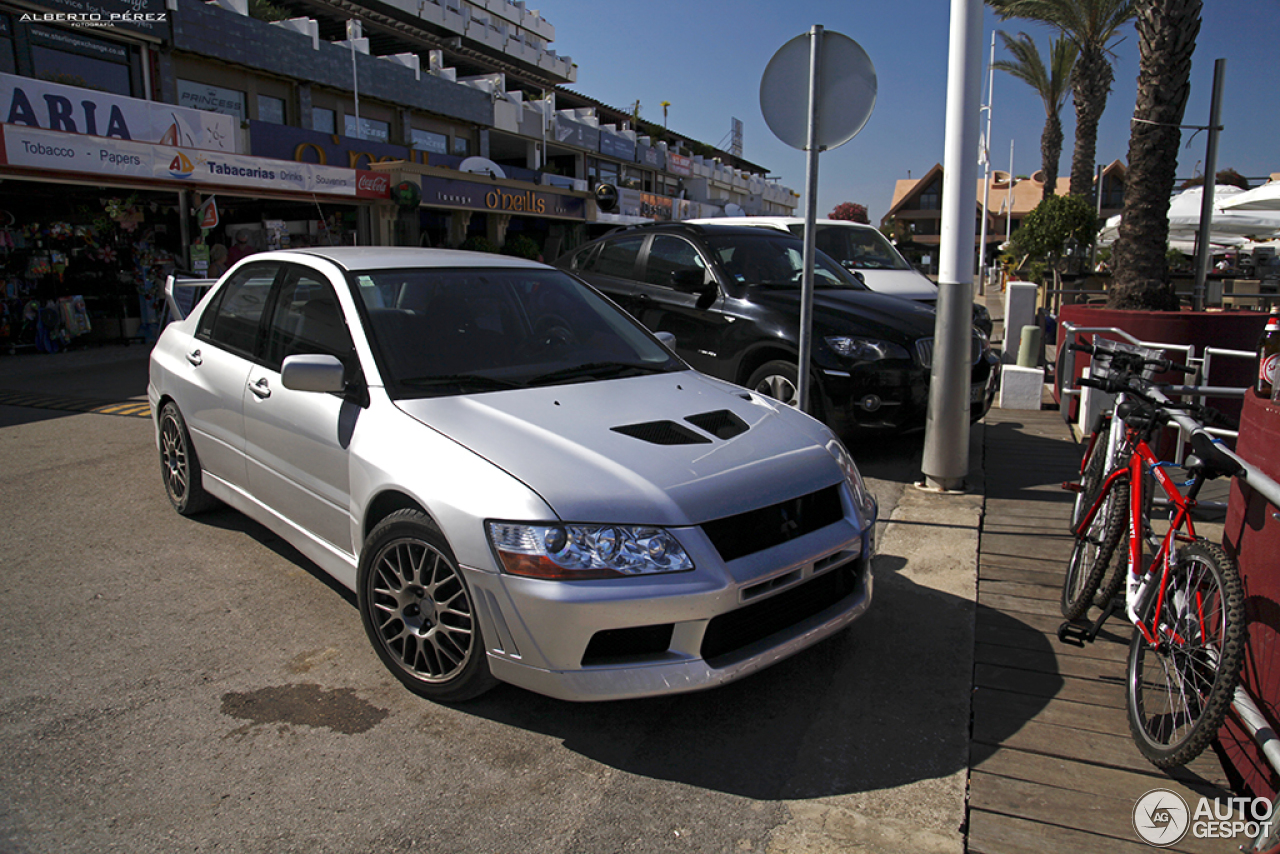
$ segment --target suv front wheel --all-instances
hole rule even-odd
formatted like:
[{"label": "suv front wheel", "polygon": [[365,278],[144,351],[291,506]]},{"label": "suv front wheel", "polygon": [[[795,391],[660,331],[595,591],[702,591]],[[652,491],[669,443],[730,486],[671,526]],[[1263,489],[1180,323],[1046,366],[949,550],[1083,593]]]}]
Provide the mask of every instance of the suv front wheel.
[{"label": "suv front wheel", "polygon": [[[793,407],[799,407],[798,368],[796,364],[781,360],[773,360],[762,365],[752,373],[746,384],[747,388],[760,394],[773,398]],[[810,380],[810,399],[809,414],[822,421],[820,396],[818,392],[816,382],[811,373]]]}]

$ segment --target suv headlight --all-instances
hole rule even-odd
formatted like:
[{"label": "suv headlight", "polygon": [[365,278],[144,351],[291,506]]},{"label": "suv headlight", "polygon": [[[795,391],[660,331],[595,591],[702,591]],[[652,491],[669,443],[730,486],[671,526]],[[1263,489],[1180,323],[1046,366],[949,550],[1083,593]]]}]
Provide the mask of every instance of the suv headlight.
[{"label": "suv headlight", "polygon": [[832,440],[827,446],[829,451],[837,461],[843,473],[864,524],[874,523],[876,517],[877,507],[875,499],[868,489],[852,457],[840,441]]},{"label": "suv headlight", "polygon": [[906,349],[894,343],[878,339],[846,336],[831,336],[824,339],[828,346],[841,356],[860,361],[872,361],[884,359],[911,359]]},{"label": "suv headlight", "polygon": [[651,526],[517,523],[492,521],[488,523],[489,539],[505,571],[514,575],[555,580],[595,579],[687,571],[694,568],[693,562],[673,535],[665,529]]}]

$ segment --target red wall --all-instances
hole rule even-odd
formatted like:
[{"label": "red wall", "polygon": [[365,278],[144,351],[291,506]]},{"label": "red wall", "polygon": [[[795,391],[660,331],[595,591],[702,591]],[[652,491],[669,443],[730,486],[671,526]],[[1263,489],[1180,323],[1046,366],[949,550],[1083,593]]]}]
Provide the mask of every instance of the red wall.
[{"label": "red wall", "polygon": [[[1272,514],[1280,511],[1237,479],[1232,484],[1223,545],[1238,561],[1244,583],[1248,622],[1248,642],[1242,680],[1274,729],[1280,733],[1280,523]],[[1280,406],[1248,392],[1243,405],[1237,453],[1273,479],[1280,480]],[[1230,714],[1220,736],[1229,760],[1255,795],[1274,796],[1279,782],[1246,729]]]},{"label": "red wall", "polygon": [[[1085,327],[1116,327],[1143,341],[1194,345],[1197,358],[1209,347],[1253,351],[1266,324],[1267,313],[1253,311],[1159,312],[1109,309],[1080,305],[1065,305],[1060,309],[1059,321]],[[1249,359],[1214,359],[1210,380],[1214,386],[1247,386],[1253,383],[1254,364]],[[1239,401],[1210,399],[1209,403],[1234,418],[1239,412]],[[1075,375],[1069,379],[1071,388],[1088,362],[1086,354],[1076,353]],[[1060,383],[1067,378],[1055,378],[1054,395],[1061,402]],[[1068,342],[1059,335],[1060,354]],[[1072,398],[1071,418],[1075,419],[1075,402],[1079,398]],[[1177,353],[1169,353],[1169,357],[1179,361]]]}]

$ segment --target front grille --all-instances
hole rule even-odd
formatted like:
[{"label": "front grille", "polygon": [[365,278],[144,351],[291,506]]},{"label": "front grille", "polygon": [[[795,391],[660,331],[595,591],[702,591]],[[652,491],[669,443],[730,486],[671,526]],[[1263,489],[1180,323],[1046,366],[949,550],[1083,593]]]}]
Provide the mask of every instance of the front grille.
[{"label": "front grille", "polygon": [[732,654],[753,643],[790,627],[822,611],[854,592],[858,586],[858,568],[862,562],[854,560],[776,595],[714,618],[708,623],[701,648],[701,657],[712,667],[722,667],[732,662]]},{"label": "front grille", "polygon": [[[915,348],[918,361],[926,369],[931,368],[934,349],[934,338],[922,338],[915,341]],[[989,348],[989,342],[985,337],[975,331],[971,338],[971,364],[977,364],[985,351]]]},{"label": "front grille", "polygon": [[728,562],[800,537],[843,519],[843,509],[838,486],[834,485],[822,490],[762,508],[704,523],[701,527],[724,561]]}]

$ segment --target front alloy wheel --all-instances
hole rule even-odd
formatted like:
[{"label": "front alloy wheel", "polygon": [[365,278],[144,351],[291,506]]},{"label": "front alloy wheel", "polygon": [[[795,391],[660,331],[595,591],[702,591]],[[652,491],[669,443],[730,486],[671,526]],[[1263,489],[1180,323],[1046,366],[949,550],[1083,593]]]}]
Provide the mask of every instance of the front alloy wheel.
[{"label": "front alloy wheel", "polygon": [[471,595],[448,546],[438,528],[420,511],[402,510],[384,519],[371,533],[361,557],[358,587],[359,605],[364,626],[377,654],[397,678],[413,692],[440,702],[458,702],[475,697],[493,685]]}]

